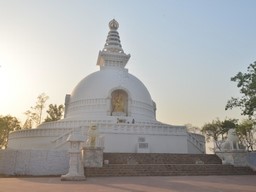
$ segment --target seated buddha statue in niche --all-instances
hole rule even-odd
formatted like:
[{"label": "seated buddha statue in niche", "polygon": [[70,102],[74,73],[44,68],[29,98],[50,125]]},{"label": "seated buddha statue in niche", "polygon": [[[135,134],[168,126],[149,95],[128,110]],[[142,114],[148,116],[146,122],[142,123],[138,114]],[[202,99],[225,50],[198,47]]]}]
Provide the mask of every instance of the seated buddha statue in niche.
[{"label": "seated buddha statue in niche", "polygon": [[124,112],[124,102],[123,95],[121,94],[117,94],[113,99],[113,112]]}]

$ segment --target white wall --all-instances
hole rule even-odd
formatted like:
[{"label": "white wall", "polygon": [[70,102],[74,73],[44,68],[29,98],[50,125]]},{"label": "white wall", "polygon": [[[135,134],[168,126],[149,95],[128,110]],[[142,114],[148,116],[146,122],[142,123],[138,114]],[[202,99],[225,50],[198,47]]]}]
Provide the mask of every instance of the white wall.
[{"label": "white wall", "polygon": [[188,153],[187,142],[187,136],[186,134],[182,135],[151,135],[143,134],[139,135],[129,134],[106,134],[105,132],[104,137],[104,152],[136,153],[137,151],[138,138],[141,137],[145,137],[146,141],[145,142],[149,144],[149,152],[152,153]]},{"label": "white wall", "polygon": [[0,150],[0,174],[9,175],[36,175],[40,176],[47,175],[60,175],[68,173],[69,161],[69,156],[67,151],[53,150]]},{"label": "white wall", "polygon": [[51,142],[57,137],[50,137],[30,136],[26,136],[28,137],[23,137],[12,139],[11,138],[8,142],[8,148],[11,149],[35,149],[44,150],[53,148],[54,144]]},{"label": "white wall", "polygon": [[[138,138],[142,137],[146,139],[145,143],[148,143],[150,149],[146,152],[153,153],[201,153],[196,148],[201,141],[201,136],[199,139],[191,136],[193,134],[188,134],[183,126],[170,126],[156,122],[154,123],[139,123],[135,124],[127,123],[98,123],[100,135],[104,136],[104,152],[111,152],[136,153],[138,145]],[[42,150],[49,150],[53,149],[57,150],[67,150],[68,148],[66,141],[71,129],[67,128],[39,128],[41,129],[24,130],[11,133],[8,145],[8,149],[18,150],[20,149],[33,150],[37,149]],[[84,126],[81,131],[84,136],[85,142],[88,126]]]}]

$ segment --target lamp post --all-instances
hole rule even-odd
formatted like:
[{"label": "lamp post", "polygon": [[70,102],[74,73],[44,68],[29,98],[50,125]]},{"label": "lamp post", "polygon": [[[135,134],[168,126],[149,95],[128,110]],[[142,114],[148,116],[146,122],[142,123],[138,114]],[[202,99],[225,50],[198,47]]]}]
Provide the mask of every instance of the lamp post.
[{"label": "lamp post", "polygon": [[61,178],[62,181],[79,181],[86,180],[86,178],[84,174],[84,168],[81,159],[81,143],[85,141],[84,140],[83,135],[82,135],[80,130],[76,129],[68,136],[67,142],[69,142],[69,154],[70,158],[69,163],[69,171],[66,175],[62,175]]}]

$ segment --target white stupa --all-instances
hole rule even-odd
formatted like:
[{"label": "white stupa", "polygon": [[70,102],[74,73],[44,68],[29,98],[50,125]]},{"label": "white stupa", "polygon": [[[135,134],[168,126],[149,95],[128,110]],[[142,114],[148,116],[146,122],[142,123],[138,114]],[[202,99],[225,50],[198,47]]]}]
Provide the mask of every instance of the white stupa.
[{"label": "white stupa", "polygon": [[59,121],[44,123],[34,129],[17,131],[11,133],[9,138],[8,149],[21,150],[67,150],[67,138],[74,129],[80,129],[84,136],[85,140],[88,128],[92,123],[97,126],[102,139],[101,141],[104,148],[104,152],[125,153],[205,153],[205,148],[204,137],[201,135],[188,133],[185,126],[175,126],[162,123],[156,120],[156,105],[144,84],[137,78],[128,72],[126,65],[129,60],[130,56],[123,51],[120,41],[119,34],[117,30],[119,26],[118,22],[113,19],[109,24],[110,30],[103,50],[99,52],[97,64],[100,70],[89,75],[80,81],[71,94],[66,95],[65,104],[65,118]]}]

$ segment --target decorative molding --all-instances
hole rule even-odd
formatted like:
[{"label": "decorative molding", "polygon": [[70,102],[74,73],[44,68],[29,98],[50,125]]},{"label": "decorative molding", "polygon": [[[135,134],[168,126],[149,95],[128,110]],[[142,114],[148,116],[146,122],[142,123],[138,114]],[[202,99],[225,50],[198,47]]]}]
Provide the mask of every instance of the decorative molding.
[{"label": "decorative molding", "polygon": [[10,133],[9,138],[9,140],[16,139],[16,138],[31,137],[55,137],[59,136],[64,133],[70,130],[71,129],[65,128],[47,128],[41,129],[39,128],[37,129],[21,130]]},{"label": "decorative molding", "polygon": [[[76,101],[69,104],[68,112],[66,116],[69,117],[79,115],[81,115],[81,113],[94,113],[98,112],[103,114],[102,115],[106,114],[111,115],[111,99],[108,97],[106,98],[88,99]],[[128,100],[127,115],[130,116],[137,116],[149,119],[155,119],[155,114],[153,106],[146,103],[140,101],[132,100],[130,95],[128,91]],[[126,88],[122,90],[126,91]]]},{"label": "decorative molding", "polygon": [[106,123],[108,122],[103,123],[99,121],[73,121],[71,122],[65,122],[67,127],[65,128],[56,127],[46,128],[41,128],[26,130],[21,130],[13,132],[10,134],[9,139],[15,139],[25,137],[61,137],[62,134],[65,135],[75,128],[80,128],[84,130],[85,131],[87,130],[90,123],[93,122],[98,126],[100,133],[106,134],[109,133],[132,134],[138,134],[161,135],[182,135],[187,134],[186,130],[184,126],[172,126],[159,123],[152,124],[148,123],[142,123],[142,122],[134,124],[120,123],[121,124],[115,123]]}]

